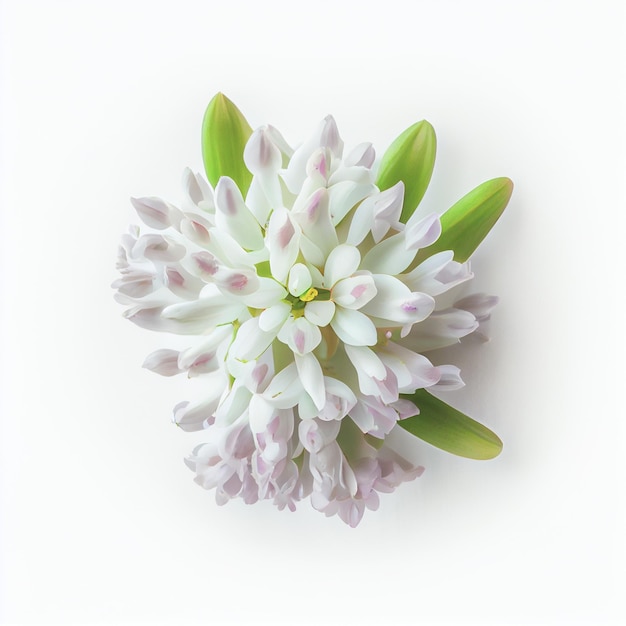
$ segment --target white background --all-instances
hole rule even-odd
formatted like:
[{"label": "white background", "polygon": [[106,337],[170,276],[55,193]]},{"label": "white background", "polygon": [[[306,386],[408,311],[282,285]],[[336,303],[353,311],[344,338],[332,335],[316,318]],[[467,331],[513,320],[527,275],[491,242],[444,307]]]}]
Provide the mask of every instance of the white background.
[{"label": "white background", "polygon": [[[0,527],[0,620],[7,624],[622,624],[626,553],[623,266],[624,224],[624,13],[622,1],[326,2],[85,2],[16,0],[0,3],[2,60],[1,169],[2,389]],[[370,139],[381,151],[409,124],[426,117],[439,133],[438,161],[425,206],[443,210],[475,185],[494,176],[510,176],[517,185],[509,209],[474,258],[477,288],[501,295],[488,344],[475,344],[458,356],[468,387],[448,400],[495,429],[506,443],[501,457],[489,463],[450,457],[421,442],[406,444],[427,469],[423,477],[391,494],[355,531],[302,505],[294,515],[266,504],[215,506],[213,495],[197,487],[181,460],[199,439],[170,425],[170,407],[192,393],[185,380],[163,379],[139,367],[148,352],[173,344],[124,320],[111,292],[118,236],[136,218],[127,197],[156,194],[177,203],[182,168],[202,169],[198,135],[205,106],[217,90],[227,93],[255,126],[272,122],[295,145],[331,111],[348,146]]]}]

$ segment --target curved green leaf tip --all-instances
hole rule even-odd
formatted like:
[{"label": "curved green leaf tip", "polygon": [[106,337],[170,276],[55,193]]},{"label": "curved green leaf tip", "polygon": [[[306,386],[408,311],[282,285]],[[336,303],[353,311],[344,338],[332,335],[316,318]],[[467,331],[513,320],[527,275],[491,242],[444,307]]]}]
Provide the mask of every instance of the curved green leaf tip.
[{"label": "curved green leaf tip", "polygon": [[244,149],[248,139],[252,133],[252,129],[239,109],[223,93],[218,93],[210,102],[205,113],[202,126],[202,154],[207,178],[214,188],[221,176],[228,176],[233,179],[244,196],[248,190],[252,179],[252,175],[244,164],[243,155]]},{"label": "curved green leaf tip", "polygon": [[436,253],[445,250],[454,250],[454,260],[464,263],[472,254],[489,232],[506,208],[513,191],[513,182],[508,178],[502,177],[486,181],[468,193],[443,214],[441,218],[442,234],[435,243],[419,252],[414,263],[418,263]]},{"label": "curved green leaf tip", "polygon": [[405,187],[404,201],[400,219],[403,224],[407,222],[421,201],[431,180],[436,154],[436,136],[432,125],[426,119],[412,125],[397,137],[382,157],[376,184],[382,190],[388,189],[401,180]]},{"label": "curved green leaf tip", "polygon": [[501,452],[503,445],[498,436],[486,427],[422,389],[411,395],[401,396],[415,403],[421,412],[417,415],[398,421],[398,425],[414,435],[439,448],[456,455],[477,460],[485,460],[494,458]]}]

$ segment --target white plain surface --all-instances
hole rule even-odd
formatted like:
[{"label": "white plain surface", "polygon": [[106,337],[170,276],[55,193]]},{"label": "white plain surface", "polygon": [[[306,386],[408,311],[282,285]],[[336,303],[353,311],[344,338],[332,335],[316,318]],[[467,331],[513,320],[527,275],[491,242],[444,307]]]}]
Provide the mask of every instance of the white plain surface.
[{"label": "white plain surface", "polygon": [[[623,295],[624,183],[624,4],[618,1],[432,2],[101,2],[6,0],[0,4],[2,114],[1,171],[2,387],[0,527],[0,620],[5,624],[623,624],[624,603],[626,548]],[[492,341],[458,357],[468,387],[448,400],[495,429],[506,443],[499,459],[483,463],[454,458],[417,441],[411,448],[427,469],[422,478],[400,488],[354,530],[301,504],[296,514],[280,513],[268,504],[215,506],[213,495],[198,488],[181,460],[199,439],[170,425],[170,407],[191,395],[186,381],[159,378],[139,367],[148,352],[172,344],[123,320],[110,290],[118,237],[135,218],[127,197],[155,194],[177,203],[183,166],[201,170],[199,131],[203,110],[215,91],[224,91],[244,112],[253,126],[272,122],[292,144],[304,139],[326,113],[333,112],[347,146],[371,139],[380,153],[408,124],[426,117],[439,133],[438,160],[426,206],[442,209],[487,178],[509,175],[517,184],[509,209],[475,257],[476,287],[502,296],[491,326]]]}]

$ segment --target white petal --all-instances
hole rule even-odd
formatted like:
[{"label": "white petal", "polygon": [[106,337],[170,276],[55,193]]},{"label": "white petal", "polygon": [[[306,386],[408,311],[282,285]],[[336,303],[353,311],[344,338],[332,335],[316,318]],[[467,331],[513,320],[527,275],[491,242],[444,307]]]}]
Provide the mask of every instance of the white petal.
[{"label": "white petal", "polygon": [[219,325],[232,321],[241,315],[243,311],[242,305],[230,299],[223,296],[212,296],[207,298],[201,298],[195,301],[176,304],[165,307],[161,313],[164,318],[181,322],[202,322],[207,330]]},{"label": "white petal", "polygon": [[312,283],[311,275],[306,266],[301,263],[296,263],[291,269],[289,273],[288,288],[290,293],[294,296],[298,297],[304,294],[311,287]]},{"label": "white petal", "polygon": [[259,325],[260,329],[267,332],[272,331],[276,331],[285,321],[289,317],[291,310],[291,306],[284,302],[280,302],[263,311],[259,317]]},{"label": "white petal", "polygon": [[291,363],[275,375],[268,385],[263,394],[264,398],[274,406],[280,409],[284,409],[293,407],[297,405],[302,394],[303,389],[297,368],[295,363]]},{"label": "white petal", "polygon": [[358,372],[360,371],[368,377],[383,381],[386,375],[386,370],[383,363],[374,351],[367,347],[363,346],[356,346],[346,345],[345,349],[348,356]]},{"label": "white petal", "polygon": [[377,289],[372,275],[368,273],[363,273],[338,281],[333,288],[331,296],[333,301],[338,305],[346,308],[355,309],[360,309],[377,295]]},{"label": "white petal", "polygon": [[206,321],[205,317],[197,317],[193,319],[184,319],[180,321],[173,319],[168,319],[163,316],[163,307],[136,307],[126,310],[123,315],[139,327],[160,332],[166,332],[184,335],[196,335],[206,331],[207,327],[211,327]]},{"label": "white petal", "polygon": [[326,261],[324,272],[324,286],[330,289],[341,279],[349,277],[358,269],[361,258],[358,249],[354,246],[342,244],[332,250]]},{"label": "white petal", "polygon": [[280,198],[280,189],[277,177],[275,180],[278,185],[278,189],[269,188],[273,185],[271,176],[265,177],[255,176],[252,180],[245,199],[246,205],[254,216],[260,225],[265,226],[273,206],[279,206],[282,202],[273,203],[268,196],[268,191],[270,191],[271,195]]},{"label": "white petal", "polygon": [[305,391],[310,395],[319,411],[324,407],[326,400],[324,378],[322,369],[316,357],[312,353],[301,355],[295,354],[295,361],[301,383]]},{"label": "white petal", "polygon": [[259,318],[255,317],[244,322],[238,330],[235,338],[230,347],[228,355],[229,357],[243,362],[257,359],[269,346],[276,336],[274,332],[268,332],[262,331],[259,327]]},{"label": "white petal", "polygon": [[337,225],[346,217],[353,207],[375,191],[376,187],[370,183],[360,183],[349,180],[334,183],[328,190],[329,198],[329,211],[333,225]]},{"label": "white petal", "polygon": [[231,178],[224,176],[219,179],[215,190],[216,214],[216,227],[227,232],[245,249],[256,250],[263,246],[263,237],[259,224],[245,204],[239,188]]},{"label": "white petal", "polygon": [[371,230],[373,225],[374,217],[374,208],[377,195],[373,195],[364,199],[358,206],[355,211],[351,221],[350,226],[346,240],[346,243],[356,246],[360,244]]},{"label": "white petal", "polygon": [[183,371],[178,366],[179,351],[168,349],[160,349],[147,356],[142,366],[143,367],[161,375],[170,377]]},{"label": "white petal", "polygon": [[326,257],[325,253],[312,241],[304,235],[300,235],[300,249],[305,260],[309,265],[323,267]]},{"label": "white petal", "polygon": [[192,405],[188,402],[182,402],[174,407],[173,422],[183,430],[189,432],[193,432],[207,428],[208,422],[212,420],[214,414],[218,406],[220,398],[224,389],[216,385],[211,391],[208,396],[199,403]]},{"label": "white petal", "polygon": [[307,303],[304,310],[304,315],[307,320],[319,327],[324,327],[328,325],[332,319],[335,313],[335,304],[331,301],[312,301]]},{"label": "white petal", "polygon": [[267,430],[268,426],[276,414],[276,409],[261,396],[254,393],[250,401],[249,420],[250,428],[253,433],[261,433]]},{"label": "white petal", "polygon": [[371,320],[365,315],[358,311],[337,307],[335,314],[330,324],[340,340],[349,345],[361,346],[365,345],[369,346],[377,344],[377,335],[376,328]]},{"label": "white petal", "polygon": [[249,295],[243,295],[240,299],[246,306],[254,308],[263,309],[268,308],[278,303],[287,295],[287,291],[277,282],[270,278],[258,277],[258,289]]},{"label": "white petal", "polygon": [[415,259],[416,251],[412,250],[407,250],[404,232],[403,231],[382,241],[369,250],[363,259],[361,267],[376,273],[392,275],[401,274],[411,263]]}]

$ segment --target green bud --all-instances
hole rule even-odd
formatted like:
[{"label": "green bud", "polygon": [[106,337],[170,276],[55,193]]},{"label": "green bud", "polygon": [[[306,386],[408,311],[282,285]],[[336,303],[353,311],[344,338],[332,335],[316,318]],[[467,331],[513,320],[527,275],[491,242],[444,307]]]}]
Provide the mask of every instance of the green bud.
[{"label": "green bud", "polygon": [[439,251],[454,250],[454,259],[459,262],[464,262],[469,258],[491,229],[505,209],[513,191],[513,183],[509,178],[503,177],[484,182],[462,198],[441,216],[442,234],[435,243],[419,252],[413,264],[415,265]]},{"label": "green bud", "polygon": [[218,93],[210,102],[205,113],[202,126],[202,152],[206,174],[211,184],[214,188],[221,176],[228,176],[233,179],[245,198],[253,176],[246,167],[243,158],[244,148],[248,139],[252,133],[252,129],[239,109],[223,93]]},{"label": "green bud", "polygon": [[433,171],[436,153],[436,137],[434,129],[429,122],[423,120],[412,125],[397,137],[382,157],[376,184],[382,190],[388,189],[402,179],[405,187],[404,201],[400,219],[403,224],[407,222],[421,201],[429,184]]}]

